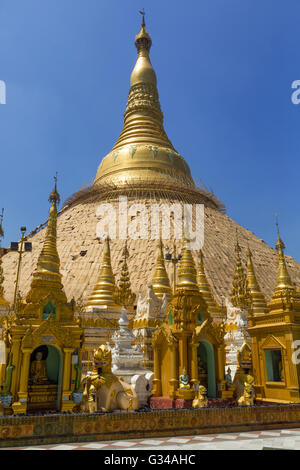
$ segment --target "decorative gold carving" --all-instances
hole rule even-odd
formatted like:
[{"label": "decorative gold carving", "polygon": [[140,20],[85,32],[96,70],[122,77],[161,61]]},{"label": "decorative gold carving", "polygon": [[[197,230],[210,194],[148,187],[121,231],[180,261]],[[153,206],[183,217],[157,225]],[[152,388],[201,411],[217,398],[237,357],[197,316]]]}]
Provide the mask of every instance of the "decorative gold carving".
[{"label": "decorative gold carving", "polygon": [[67,347],[71,347],[74,341],[70,328],[62,326],[58,321],[54,319],[53,314],[51,314],[48,319],[42,322],[39,327],[35,329],[31,326],[27,329],[22,342],[22,348],[29,348],[33,349],[41,343],[41,339],[43,335],[49,334],[49,333],[53,335],[58,345],[62,348]]},{"label": "decorative gold carving", "polygon": [[166,341],[168,345],[173,345],[177,343],[177,338],[173,335],[171,330],[168,325],[164,324],[161,325],[161,326],[156,329],[152,336],[152,340],[153,348],[156,347]]}]

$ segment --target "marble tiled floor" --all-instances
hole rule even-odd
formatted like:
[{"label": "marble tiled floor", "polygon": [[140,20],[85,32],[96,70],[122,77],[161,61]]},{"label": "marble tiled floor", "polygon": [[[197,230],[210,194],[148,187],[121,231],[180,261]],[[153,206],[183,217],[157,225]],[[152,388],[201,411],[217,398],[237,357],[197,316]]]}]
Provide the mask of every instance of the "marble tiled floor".
[{"label": "marble tiled floor", "polygon": [[90,443],[76,443],[49,445],[30,447],[3,449],[4,450],[27,450],[31,451],[36,450],[118,450],[175,450],[246,450],[281,449],[300,450],[300,428],[297,429],[292,429],[265,431],[259,431],[239,433],[217,434],[160,438],[140,439],[116,441],[102,441]]}]

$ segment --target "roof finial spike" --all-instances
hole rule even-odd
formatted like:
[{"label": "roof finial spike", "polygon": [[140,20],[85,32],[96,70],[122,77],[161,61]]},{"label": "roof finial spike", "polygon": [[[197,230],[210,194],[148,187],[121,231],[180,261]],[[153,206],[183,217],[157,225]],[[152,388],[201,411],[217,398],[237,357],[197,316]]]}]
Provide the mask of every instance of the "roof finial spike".
[{"label": "roof finial spike", "polygon": [[145,14],[146,14],[144,9],[144,7],[142,11],[139,11],[139,12],[142,16],[142,27],[145,27]]},{"label": "roof finial spike", "polygon": [[54,177],[54,188],[49,197],[49,202],[51,202],[56,205],[59,204],[60,200],[60,196],[57,190],[58,173],[57,171]]},{"label": "roof finial spike", "polygon": [[283,241],[280,236],[279,224],[278,219],[278,214],[275,214],[276,222],[277,231],[278,237],[277,243],[276,243],[275,247],[278,251],[282,251],[285,249],[285,245]]},{"label": "roof finial spike", "polygon": [[277,233],[279,237],[280,235],[279,226],[279,222],[278,215],[276,212],[275,217],[276,222],[275,222],[277,229]]}]

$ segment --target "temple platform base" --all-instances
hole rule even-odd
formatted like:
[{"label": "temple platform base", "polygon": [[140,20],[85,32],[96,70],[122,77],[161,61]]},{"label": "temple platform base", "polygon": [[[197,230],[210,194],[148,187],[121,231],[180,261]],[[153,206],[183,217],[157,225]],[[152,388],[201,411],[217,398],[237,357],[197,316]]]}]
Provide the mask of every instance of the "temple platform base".
[{"label": "temple platform base", "polygon": [[215,433],[234,433],[238,432],[279,429],[300,428],[300,405],[269,404],[246,407],[213,407],[183,410],[182,409],[158,410],[147,412],[123,412],[88,414],[58,414],[42,416],[16,416],[0,417],[0,448],[32,446],[57,443],[88,442],[143,438],[197,435]]},{"label": "temple platform base", "polygon": [[[192,408],[192,404],[193,400],[191,399],[172,399],[168,397],[151,397],[149,402],[151,410],[156,410],[179,409],[188,409]],[[238,406],[236,401],[230,397],[226,398],[208,398],[208,408],[215,408],[234,407]]]},{"label": "temple platform base", "polygon": [[187,409],[192,408],[192,399],[172,399],[168,397],[154,397],[150,398],[150,408],[154,410],[173,409]]}]

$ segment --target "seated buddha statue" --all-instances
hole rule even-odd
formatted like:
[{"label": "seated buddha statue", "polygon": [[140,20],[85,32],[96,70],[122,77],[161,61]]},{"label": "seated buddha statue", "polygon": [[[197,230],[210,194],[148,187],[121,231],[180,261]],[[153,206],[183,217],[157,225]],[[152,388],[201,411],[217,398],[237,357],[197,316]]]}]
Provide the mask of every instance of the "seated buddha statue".
[{"label": "seated buddha statue", "polygon": [[190,390],[191,387],[189,383],[189,376],[188,376],[185,368],[182,372],[182,373],[179,378],[179,388],[185,390]]},{"label": "seated buddha statue", "polygon": [[47,375],[46,361],[44,360],[43,359],[43,353],[39,351],[35,354],[35,358],[32,363],[31,365],[30,376],[30,382],[35,385],[48,383],[49,381]]},{"label": "seated buddha statue", "polygon": [[227,369],[227,371],[225,375],[225,380],[228,387],[232,387],[233,385],[232,377],[231,374],[231,370],[229,366]]}]

